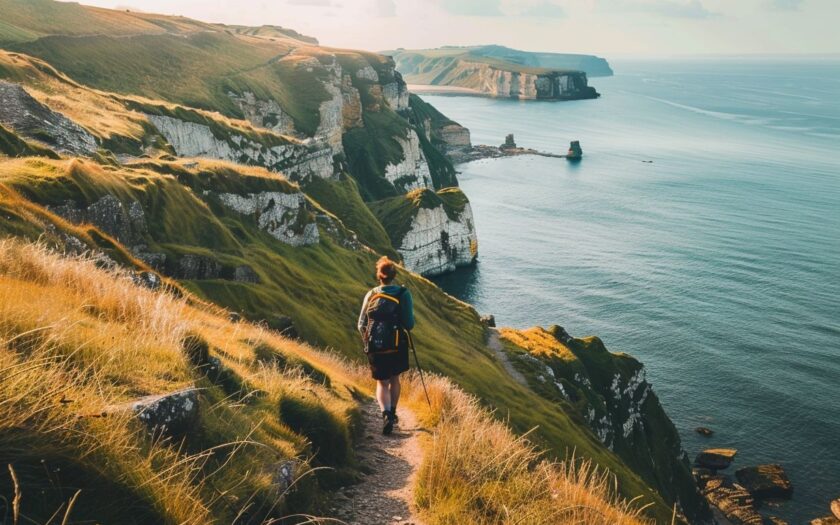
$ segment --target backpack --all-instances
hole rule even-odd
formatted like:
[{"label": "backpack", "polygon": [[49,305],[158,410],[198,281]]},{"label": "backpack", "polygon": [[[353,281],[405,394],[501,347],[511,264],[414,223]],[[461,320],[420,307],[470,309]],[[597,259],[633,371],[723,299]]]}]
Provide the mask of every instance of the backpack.
[{"label": "backpack", "polygon": [[366,312],[367,316],[367,325],[363,337],[365,353],[393,353],[399,351],[402,334],[400,299],[405,291],[405,287],[401,287],[396,296],[392,296],[380,291],[373,293],[369,299]]}]

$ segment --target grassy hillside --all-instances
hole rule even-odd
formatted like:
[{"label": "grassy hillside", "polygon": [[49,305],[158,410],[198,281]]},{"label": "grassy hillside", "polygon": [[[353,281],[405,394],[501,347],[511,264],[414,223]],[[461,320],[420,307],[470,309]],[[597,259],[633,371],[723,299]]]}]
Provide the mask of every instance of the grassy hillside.
[{"label": "grassy hillside", "polygon": [[[0,462],[8,466],[0,477],[0,496],[16,504],[5,515],[22,523],[46,523],[58,517],[65,523],[189,524],[272,523],[288,515],[284,523],[307,522],[306,514],[320,514],[327,499],[324,489],[354,478],[359,467],[353,455],[354,440],[360,439],[356,406],[370,386],[360,370],[324,353],[249,324],[230,322],[214,307],[164,291],[154,292],[133,284],[129,273],[99,268],[96,258],[66,258],[41,246],[0,239],[0,394]],[[532,449],[445,380],[436,378],[430,385],[434,408],[422,410],[415,378],[407,384],[405,405],[414,406],[431,430],[417,502],[429,523],[497,523],[497,512],[507,509],[535,524],[551,524],[562,518],[601,524],[642,524],[637,511],[612,498],[607,478],[578,463],[556,464],[539,460]],[[118,408],[142,395],[174,391],[189,385],[198,388],[196,416],[176,435],[153,434],[129,411]],[[500,448],[511,457],[499,471],[480,447],[464,447],[466,440]],[[469,482],[474,497],[455,500]]]},{"label": "grassy hillside", "polygon": [[[198,296],[243,314],[247,319],[272,321],[279,315],[290,315],[303,339],[356,360],[362,359],[355,324],[361,297],[372,282],[371,270],[376,254],[345,249],[334,239],[325,234],[318,245],[301,248],[284,245],[260,229],[254,220],[220,206],[214,195],[218,192],[291,191],[293,187],[263,171],[203,162],[196,168],[185,168],[180,163],[146,162],[140,167],[101,167],[89,162],[22,159],[0,162],[0,183],[42,212],[34,218],[42,223],[67,224],[45,208],[72,201],[80,205],[92,205],[106,193],[117,196],[126,205],[133,200],[142,203],[149,227],[143,239],[150,251],[164,253],[172,265],[186,255],[197,254],[217,260],[223,269],[248,264],[259,277],[260,283],[239,282],[225,278],[181,280],[180,285]],[[479,397],[485,406],[498,408],[515,432],[522,433],[538,427],[531,437],[560,460],[573,453],[617,474],[623,496],[643,496],[646,501],[655,502],[662,517],[670,512],[659,497],[597,440],[579,416],[559,410],[557,404],[516,383],[485,346],[485,331],[474,309],[447,296],[428,280],[404,273],[399,281],[413,289],[418,321],[416,340],[425,365],[436,372],[452,377],[459,386]],[[3,233],[36,237],[42,229],[9,222],[0,225]],[[118,243],[102,231],[93,228],[88,235]]]},{"label": "grassy hillside", "polygon": [[[3,22],[19,33],[36,35],[6,46],[42,57],[36,60],[13,52],[0,52],[0,78],[23,84],[37,101],[72,118],[97,138],[99,159],[11,158],[27,155],[52,155],[10,130],[2,131],[0,168],[0,236],[42,241],[68,255],[92,249],[93,265],[160,273],[201,319],[172,334],[198,333],[236,377],[209,379],[178,363],[172,346],[158,358],[173,370],[170,376],[153,367],[147,379],[140,357],[129,363],[144,389],[110,369],[95,377],[123,388],[113,402],[194,382],[207,386],[210,407],[243,390],[243,384],[257,384],[264,356],[290,353],[278,361],[299,363],[306,380],[325,384],[309,391],[315,398],[283,403],[283,395],[266,386],[241,419],[226,412],[219,416],[236,429],[213,432],[215,441],[196,441],[197,455],[226,440],[243,441],[240,432],[259,421],[274,430],[259,439],[277,442],[285,458],[315,456],[312,465],[328,464],[339,470],[316,476],[321,487],[353,476],[353,456],[344,453],[353,434],[354,391],[369,387],[324,355],[272,338],[269,351],[255,343],[251,325],[228,325],[219,307],[273,327],[290,318],[302,340],[358,363],[363,360],[355,324],[362,296],[373,283],[372,265],[380,253],[393,253],[394,237],[416,206],[441,203],[456,215],[465,198],[455,186],[454,169],[415,126],[437,190],[399,196],[383,175],[387,164],[402,159],[397,136],[405,137],[413,125],[384,102],[384,83],[400,83],[388,60],[372,54],[306,46],[259,31],[191,30],[191,21],[136,15],[140,22],[167,28],[118,35],[92,11],[73,7],[75,15],[88,22],[90,34],[58,34],[46,24],[66,8],[41,0],[44,13]],[[665,522],[672,509],[651,487],[663,488],[658,477],[646,471],[637,473],[598,440],[577,410],[511,378],[486,344],[487,332],[474,308],[450,297],[424,278],[403,271],[399,280],[413,290],[418,321],[416,336],[423,363],[474,396],[515,434],[526,434],[554,460],[575,456],[616,474],[619,494],[652,505],[651,512]],[[361,122],[342,131],[345,154],[332,158],[339,174],[334,180],[305,180],[300,188],[278,173],[234,164],[171,157],[172,149],[143,114],[164,115],[208,127],[216,139],[242,135],[263,147],[301,141],[252,125],[227,93],[254,92],[259,99],[276,101],[292,116],[297,131],[312,135],[320,124],[320,105],[327,96],[322,77],[335,62],[343,67],[362,104]],[[446,470],[444,459],[435,459],[428,468],[430,483],[422,504],[474,522],[497,522],[505,505],[518,508],[516,484],[524,483],[533,461],[504,479],[482,478],[482,467],[463,486],[482,485],[498,498],[492,506],[480,499],[447,500],[443,483],[458,481],[459,465],[481,465],[474,448]],[[202,522],[210,512],[224,522],[238,507],[207,485],[179,482],[198,504],[183,511],[163,505],[171,496],[149,496],[128,465],[122,470],[97,474],[103,480],[118,479],[127,492],[113,497],[118,503],[133,498],[152,510],[139,521]],[[247,470],[268,460],[258,455],[244,461],[232,493],[237,503],[264,496],[274,489],[238,483]],[[528,458],[528,449],[498,425],[487,442]],[[315,227],[317,241],[296,246],[271,232],[280,221],[297,237]],[[325,442],[306,425],[310,414],[330,427],[342,442]],[[120,317],[114,333],[127,333],[133,323],[145,330],[145,316]],[[78,390],[92,397],[111,393],[96,383],[84,383]],[[540,476],[550,484],[569,477],[540,467]],[[286,200],[301,204],[273,217],[274,208]],[[306,501],[293,508],[318,508],[316,489]],[[603,499],[597,475],[594,484],[576,483]],[[458,429],[478,420],[460,416],[449,422]],[[94,367],[110,347],[103,343],[89,362]],[[87,315],[87,309],[65,302],[61,308]],[[149,460],[146,477],[157,476],[159,464]],[[231,340],[220,338],[209,328],[218,323]],[[436,424],[447,422],[443,412],[426,416]],[[111,325],[103,325],[96,336],[106,342]],[[98,464],[104,456],[93,456],[80,472]],[[155,341],[155,334],[139,333],[136,341]],[[265,203],[248,211],[248,201],[261,198]],[[121,162],[107,151],[134,156]],[[339,456],[317,457],[318,451],[328,449]],[[119,438],[140,450],[135,437]],[[87,280],[72,293],[92,287]],[[436,446],[458,446],[442,439]],[[127,287],[125,276],[112,279]],[[316,444],[307,449],[302,436]],[[228,510],[216,511],[222,499]],[[119,313],[131,309],[118,302]]]}]

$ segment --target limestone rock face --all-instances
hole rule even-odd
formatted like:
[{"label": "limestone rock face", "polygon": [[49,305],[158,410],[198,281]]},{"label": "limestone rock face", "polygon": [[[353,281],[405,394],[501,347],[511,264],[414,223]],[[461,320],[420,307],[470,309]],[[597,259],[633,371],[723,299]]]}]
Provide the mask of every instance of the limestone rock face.
[{"label": "limestone rock face", "polygon": [[451,218],[442,205],[431,209],[420,208],[398,250],[403,258],[405,266],[412,271],[428,276],[439,275],[453,270],[458,267],[472,264],[477,256],[477,240],[471,207],[468,202],[456,221]]},{"label": "limestone rock face", "polygon": [[483,93],[498,97],[522,99],[565,100],[588,98],[595,98],[599,95],[588,83],[586,73],[580,71],[564,72],[552,72],[537,74],[510,71],[495,68],[485,63],[475,62],[466,62],[462,64],[465,69],[465,76],[472,77],[469,81],[470,86]]},{"label": "limestone rock face", "polygon": [[263,192],[244,195],[228,193],[222,193],[218,195],[221,202],[227,207],[243,215],[250,215],[255,217],[260,228],[267,232],[276,239],[293,246],[305,246],[318,243],[320,238],[318,227],[311,215],[308,203],[302,193]]},{"label": "limestone rock face", "polygon": [[74,155],[89,156],[96,152],[97,144],[93,135],[77,124],[60,113],[54,111],[37,101],[20,85],[0,80],[0,123],[27,137],[44,143],[61,153]]},{"label": "limestone rock face", "polygon": [[401,194],[415,189],[426,188],[433,189],[433,184],[429,166],[420,144],[420,140],[414,129],[409,129],[407,137],[395,137],[396,141],[400,144],[403,150],[403,160],[396,164],[386,165],[385,176]]},{"label": "limestone rock face", "polygon": [[439,132],[440,136],[445,142],[448,148],[467,148],[471,147],[471,139],[469,129],[457,124],[450,124],[440,128]]},{"label": "limestone rock face", "polygon": [[334,176],[333,153],[331,148],[313,142],[308,145],[295,143],[281,144],[271,147],[259,144],[241,135],[234,135],[224,138],[216,137],[208,126],[182,120],[167,116],[147,115],[149,119],[171,145],[179,156],[188,157],[203,157],[260,166],[275,171],[281,171],[294,180],[300,180],[311,176],[328,179]]},{"label": "limestone rock face", "polygon": [[228,95],[245,115],[245,118],[255,126],[261,127],[275,131],[282,134],[297,135],[293,118],[285,112],[275,100],[263,100],[257,99],[254,93],[245,91],[240,95],[228,91]]},{"label": "limestone rock face", "polygon": [[400,81],[391,82],[383,85],[381,93],[392,109],[399,111],[407,110],[409,107],[409,92],[404,82]]}]

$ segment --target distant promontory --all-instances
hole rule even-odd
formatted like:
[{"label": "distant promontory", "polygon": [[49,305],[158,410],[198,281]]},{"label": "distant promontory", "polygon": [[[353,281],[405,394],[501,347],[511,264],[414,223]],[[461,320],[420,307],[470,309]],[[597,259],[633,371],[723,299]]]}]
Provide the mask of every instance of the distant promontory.
[{"label": "distant promontory", "polygon": [[590,55],[564,54],[520,51],[497,45],[472,47],[449,47],[421,50],[410,50],[400,49],[383,53],[393,56],[398,70],[409,84],[446,87],[468,94],[478,94],[518,99],[569,100],[597,98],[598,94],[594,87],[588,85],[588,76],[612,76],[612,70],[605,59]]}]

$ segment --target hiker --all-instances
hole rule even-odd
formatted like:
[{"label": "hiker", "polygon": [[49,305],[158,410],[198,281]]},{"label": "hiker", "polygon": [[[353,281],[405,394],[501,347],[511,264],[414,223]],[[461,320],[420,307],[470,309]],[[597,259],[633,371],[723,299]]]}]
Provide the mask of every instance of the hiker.
[{"label": "hiker", "polygon": [[382,411],[383,425],[383,434],[387,435],[391,433],[397,420],[396,410],[400,394],[400,374],[409,369],[409,345],[410,331],[414,326],[413,302],[411,293],[403,286],[392,284],[397,273],[396,264],[387,257],[381,257],[376,264],[376,275],[380,285],[370,290],[365,296],[357,326],[363,340],[373,378],[377,381],[376,398]]}]

